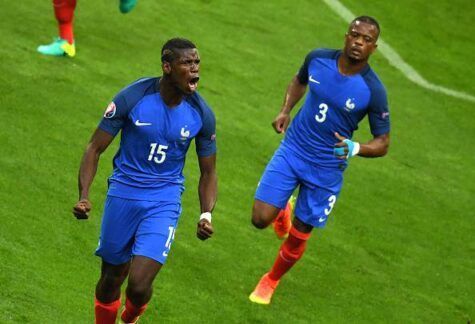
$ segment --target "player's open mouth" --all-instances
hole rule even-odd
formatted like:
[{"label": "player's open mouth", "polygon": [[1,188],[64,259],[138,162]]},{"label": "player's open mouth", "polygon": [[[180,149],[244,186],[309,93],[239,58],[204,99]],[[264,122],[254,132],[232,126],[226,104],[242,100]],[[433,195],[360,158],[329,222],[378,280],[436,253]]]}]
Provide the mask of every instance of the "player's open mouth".
[{"label": "player's open mouth", "polygon": [[188,83],[189,88],[191,91],[195,91],[197,88],[197,86],[199,79],[198,75],[197,77],[193,77]]}]

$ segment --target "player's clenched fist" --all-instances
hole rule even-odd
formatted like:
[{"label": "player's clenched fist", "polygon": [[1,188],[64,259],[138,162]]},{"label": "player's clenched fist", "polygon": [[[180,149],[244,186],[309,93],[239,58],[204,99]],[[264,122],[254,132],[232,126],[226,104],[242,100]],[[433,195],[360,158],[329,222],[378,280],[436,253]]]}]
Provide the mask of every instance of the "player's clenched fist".
[{"label": "player's clenched fist", "polygon": [[206,219],[201,219],[197,224],[197,237],[201,240],[205,240],[211,237],[214,231],[211,223]]},{"label": "player's clenched fist", "polygon": [[77,219],[88,219],[89,215],[89,211],[91,210],[92,206],[89,200],[85,199],[81,199],[83,200],[78,201],[74,207],[73,208],[73,213]]},{"label": "player's clenched fist", "polygon": [[283,113],[279,113],[279,114],[272,123],[272,125],[274,129],[277,133],[281,133],[285,132],[288,127],[289,124],[291,119],[289,114]]}]

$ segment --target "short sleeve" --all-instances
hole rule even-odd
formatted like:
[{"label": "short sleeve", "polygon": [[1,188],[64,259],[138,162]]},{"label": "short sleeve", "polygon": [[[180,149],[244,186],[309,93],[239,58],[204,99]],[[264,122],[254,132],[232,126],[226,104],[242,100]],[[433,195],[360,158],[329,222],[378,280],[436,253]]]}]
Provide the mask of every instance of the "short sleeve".
[{"label": "short sleeve", "polygon": [[320,50],[316,49],[307,54],[307,55],[304,61],[297,74],[298,81],[302,84],[308,84],[308,71],[309,65],[312,60],[313,59],[318,56]]},{"label": "short sleeve", "polygon": [[195,139],[197,156],[201,157],[211,156],[216,153],[217,149],[216,144],[216,124],[215,117],[212,111],[208,107],[203,111],[202,120],[203,126],[198,134]]},{"label": "short sleeve", "polygon": [[128,114],[129,109],[125,98],[122,93],[119,93],[110,103],[107,107],[101,120],[98,127],[113,136],[116,136],[118,132],[122,129]]},{"label": "short sleeve", "polygon": [[389,110],[387,98],[386,91],[382,85],[380,85],[372,90],[369,108],[368,111],[368,117],[370,125],[371,133],[375,136],[386,134],[390,132],[390,123]]}]

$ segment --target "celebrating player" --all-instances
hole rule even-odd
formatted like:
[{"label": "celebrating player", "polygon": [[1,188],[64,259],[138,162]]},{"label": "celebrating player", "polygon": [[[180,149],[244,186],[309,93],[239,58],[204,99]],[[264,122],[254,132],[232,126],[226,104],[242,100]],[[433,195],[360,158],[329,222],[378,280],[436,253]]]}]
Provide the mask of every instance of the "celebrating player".
[{"label": "celebrating player", "polygon": [[[280,212],[285,206],[293,191],[299,186],[299,192],[295,209],[295,215],[286,240],[282,244],[273,267],[261,279],[249,297],[251,301],[262,304],[269,304],[274,291],[283,275],[302,257],[313,227],[324,227],[341,190],[343,173],[349,159],[355,156],[370,157],[382,157],[388,152],[390,127],[388,107],[385,88],[375,73],[368,64],[369,57],[377,48],[376,42],[380,32],[379,24],[373,17],[361,16],[352,21],[346,34],[343,50],[316,49],[309,53],[298,73],[288,85],[282,109],[272,124],[277,133],[286,133],[285,138],[267,166],[256,192],[252,215],[252,223],[258,228],[266,228],[273,220],[285,224],[290,216],[289,212]],[[367,114],[373,139],[363,144],[352,140],[353,132],[358,128],[358,124]],[[290,125],[290,111],[305,93],[308,85],[309,92],[303,105]]]},{"label": "celebrating player", "polygon": [[[73,25],[74,13],[77,0],[53,0],[53,5],[56,19],[58,23],[59,31],[59,36],[51,44],[45,45],[40,45],[37,49],[38,52],[45,55],[61,56],[74,57],[76,53],[74,38]],[[137,0],[119,0],[119,8],[122,13],[128,13],[135,7]]]},{"label": "celebrating player", "polygon": [[128,274],[125,308],[120,317],[125,323],[134,323],[144,311],[152,293],[152,282],[167,258],[181,211],[181,195],[184,189],[184,177],[182,173],[187,151],[194,137],[201,175],[198,187],[202,214],[197,225],[197,237],[202,240],[210,238],[213,233],[211,214],[215,204],[217,192],[215,128],[214,114],[196,90],[199,79],[200,58],[195,45],[187,39],[174,38],[166,42],[162,49],[161,54],[163,76],[159,78],[143,78],[133,83],[118,93],[106,110],[104,116],[92,137],[83,157],[79,172],[79,200],[72,211],[78,219],[86,219],[91,208],[89,200],[89,189],[97,169],[99,157],[121,130],[120,147],[113,160],[114,170],[108,182],[109,186],[104,210],[99,245],[95,253],[102,258],[101,276],[96,286],[95,311],[96,324],[114,323],[120,306],[120,288]]}]

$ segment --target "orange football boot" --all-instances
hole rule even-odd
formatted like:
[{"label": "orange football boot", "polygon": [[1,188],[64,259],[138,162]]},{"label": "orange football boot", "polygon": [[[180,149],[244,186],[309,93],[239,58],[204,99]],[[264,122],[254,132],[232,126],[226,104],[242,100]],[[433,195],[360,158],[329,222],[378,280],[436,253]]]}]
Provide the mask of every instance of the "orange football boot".
[{"label": "orange football boot", "polygon": [[251,293],[249,297],[250,301],[256,303],[266,305],[270,304],[272,296],[279,282],[273,280],[268,277],[268,272],[262,277],[252,293]]}]

